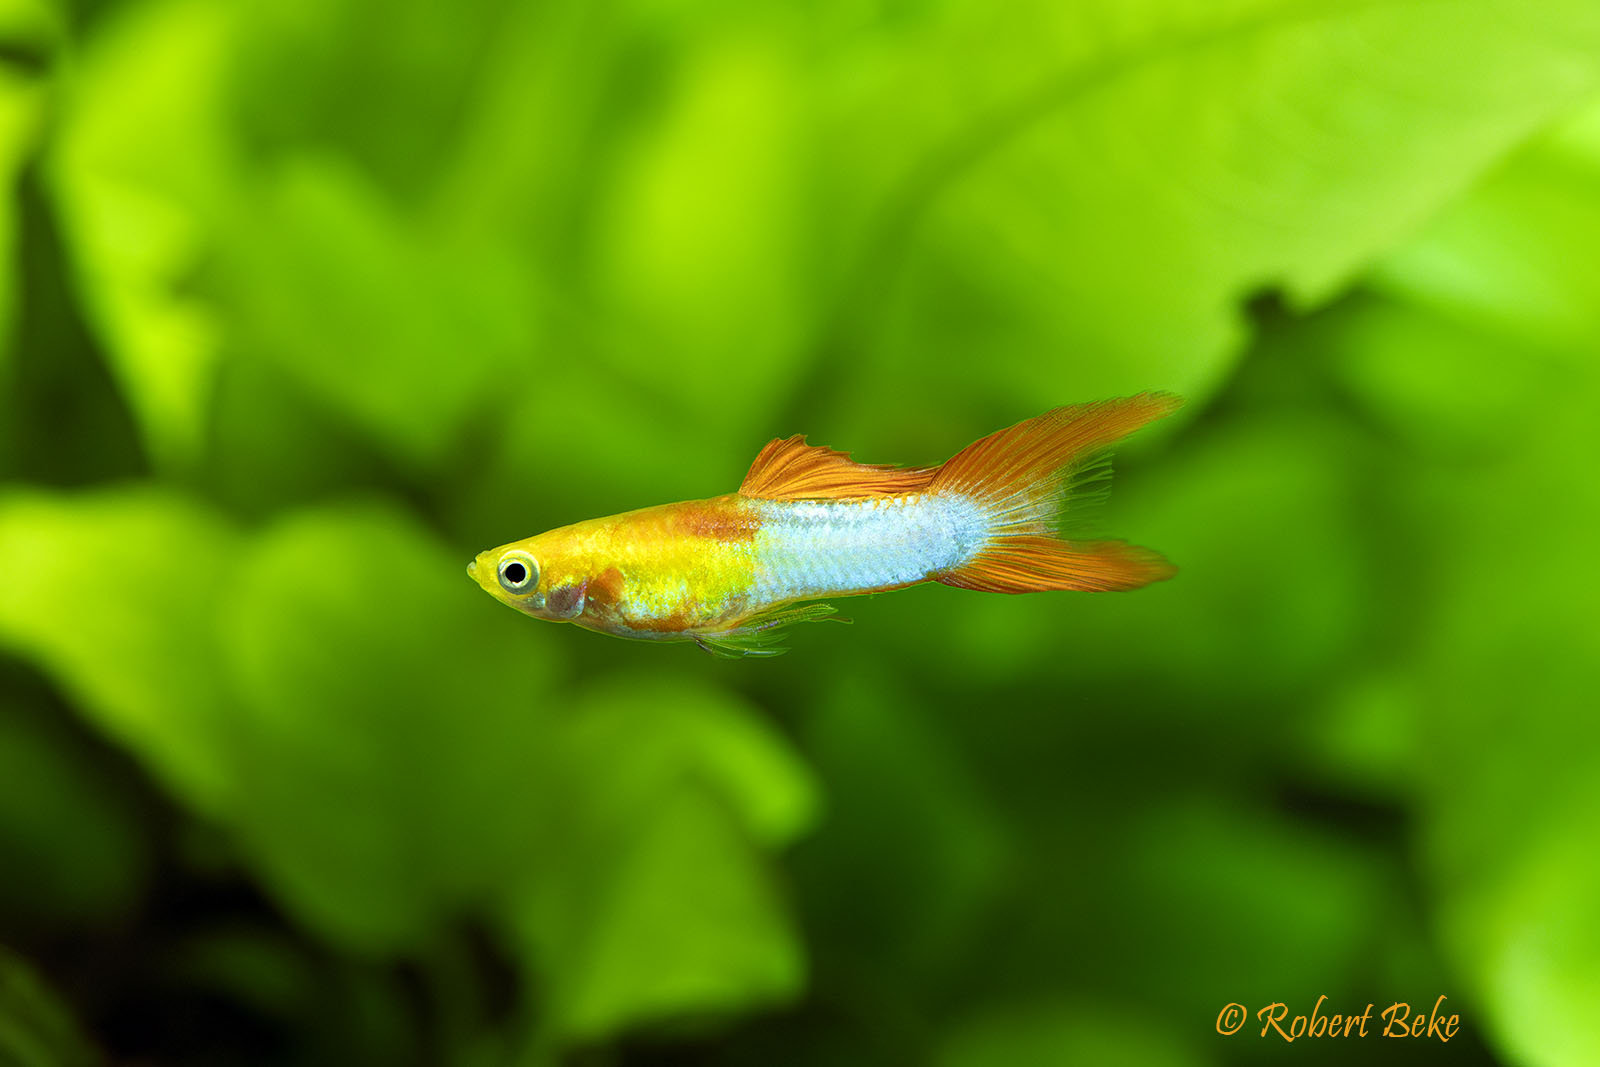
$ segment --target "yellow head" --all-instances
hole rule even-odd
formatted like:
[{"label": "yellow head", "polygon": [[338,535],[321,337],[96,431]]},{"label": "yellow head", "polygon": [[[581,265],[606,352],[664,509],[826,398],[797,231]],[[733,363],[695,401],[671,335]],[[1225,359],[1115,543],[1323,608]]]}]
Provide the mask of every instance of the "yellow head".
[{"label": "yellow head", "polygon": [[468,575],[497,600],[527,614],[552,621],[572,621],[582,614],[585,606],[586,582],[569,574],[557,574],[548,557],[552,547],[548,542],[550,535],[542,535],[481,552],[467,567]]},{"label": "yellow head", "polygon": [[540,563],[532,553],[530,539],[481,552],[468,564],[467,573],[485,591],[507,605],[530,614],[539,614],[544,605],[544,594],[540,586],[542,576]]}]

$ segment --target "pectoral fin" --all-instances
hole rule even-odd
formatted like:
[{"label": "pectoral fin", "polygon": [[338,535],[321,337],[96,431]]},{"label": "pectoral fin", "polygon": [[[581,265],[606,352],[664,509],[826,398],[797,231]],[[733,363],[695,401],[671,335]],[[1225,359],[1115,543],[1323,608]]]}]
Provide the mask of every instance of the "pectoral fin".
[{"label": "pectoral fin", "polygon": [[[694,634],[694,641],[710,654],[723,658],[769,657],[780,655],[789,650],[779,645],[785,636],[783,629],[795,623],[827,620],[834,616],[837,609],[825,602],[773,608],[747,617],[734,628],[717,632]],[[833,618],[837,622],[850,623],[848,619]]]}]

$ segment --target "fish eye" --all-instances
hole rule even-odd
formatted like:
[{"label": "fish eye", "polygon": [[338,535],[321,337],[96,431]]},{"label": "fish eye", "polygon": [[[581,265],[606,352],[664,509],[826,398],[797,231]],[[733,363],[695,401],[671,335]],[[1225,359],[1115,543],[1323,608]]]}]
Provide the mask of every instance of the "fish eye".
[{"label": "fish eye", "polygon": [[537,563],[530,554],[519,551],[505,553],[498,566],[499,581],[503,589],[509,593],[522,594],[531,591],[537,583],[539,571]]}]

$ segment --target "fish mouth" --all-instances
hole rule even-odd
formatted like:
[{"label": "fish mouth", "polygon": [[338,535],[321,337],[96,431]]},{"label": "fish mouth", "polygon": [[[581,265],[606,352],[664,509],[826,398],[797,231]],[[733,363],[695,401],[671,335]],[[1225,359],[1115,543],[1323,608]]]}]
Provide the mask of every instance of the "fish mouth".
[{"label": "fish mouth", "polygon": [[468,563],[467,568],[467,573],[475,582],[477,579],[477,563],[475,559]]}]

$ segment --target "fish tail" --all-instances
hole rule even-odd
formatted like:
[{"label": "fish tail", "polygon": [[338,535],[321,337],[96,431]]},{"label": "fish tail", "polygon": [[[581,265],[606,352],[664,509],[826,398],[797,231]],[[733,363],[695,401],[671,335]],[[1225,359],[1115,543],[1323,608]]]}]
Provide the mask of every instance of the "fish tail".
[{"label": "fish tail", "polygon": [[1069,541],[1059,537],[1060,516],[1085,483],[1104,479],[1106,469],[1096,461],[1109,445],[1180,406],[1181,399],[1168,393],[1144,393],[1131,397],[1057,408],[981,439],[957,454],[940,468],[929,484],[930,493],[962,495],[980,504],[989,521],[987,543],[962,565],[937,577],[944,584],[991,592],[1016,593],[1050,590],[1112,591],[1132,589],[1173,576],[1175,568],[1157,552],[1120,541]]}]

